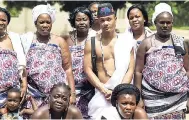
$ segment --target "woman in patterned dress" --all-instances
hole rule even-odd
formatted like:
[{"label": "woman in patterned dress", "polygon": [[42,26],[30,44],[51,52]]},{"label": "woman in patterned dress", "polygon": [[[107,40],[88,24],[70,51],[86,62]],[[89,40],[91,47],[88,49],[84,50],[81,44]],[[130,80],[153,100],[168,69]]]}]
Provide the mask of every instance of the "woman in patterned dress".
[{"label": "woman in patterned dress", "polygon": [[145,105],[145,109],[149,118],[152,119],[184,119],[184,110],[186,109],[188,96],[187,93],[189,90],[189,70],[188,51],[183,37],[176,35],[172,33],[173,19],[173,14],[169,5],[165,3],[160,3],[155,7],[155,11],[152,18],[152,21],[156,27],[157,31],[155,34],[150,37],[145,39],[141,44],[138,49],[136,63],[135,81],[136,85],[142,92],[142,98],[140,101],[140,106]]},{"label": "woman in patterned dress", "polygon": [[23,99],[21,100],[24,100],[24,96],[26,92],[27,88],[26,69],[25,70],[26,64],[25,57],[22,46],[21,44],[19,35],[15,33],[11,32],[7,32],[7,27],[10,21],[11,17],[9,12],[5,9],[0,7],[0,108],[4,107],[7,96],[7,91],[12,88],[17,88],[21,90],[21,96]]},{"label": "woman in patterned dress", "polygon": [[86,118],[89,116],[87,115],[88,109],[88,103],[89,101],[85,96],[89,90],[90,89],[84,88],[88,86],[86,85],[87,81],[87,77],[84,72],[83,64],[84,56],[84,49],[86,40],[91,39],[89,35],[89,28],[91,27],[93,20],[91,12],[87,8],[83,7],[79,7],[75,9],[74,9],[70,16],[69,20],[72,27],[76,29],[72,31],[71,31],[69,36],[67,40],[66,40],[69,46],[70,52],[71,52],[72,62],[72,68],[74,76],[75,83],[76,89],[77,101],[76,105],[81,111],[84,118]]},{"label": "woman in patterned dress", "polygon": [[[33,8],[32,14],[33,16],[33,20],[37,29],[35,33],[33,33],[29,32],[21,36],[21,38],[24,48],[26,56],[27,64],[28,80],[28,84],[29,92],[36,100],[38,106],[42,106],[47,103],[50,90],[53,86],[53,85],[61,83],[68,83],[71,89],[71,96],[70,100],[71,104],[75,104],[75,86],[72,71],[71,60],[71,56],[69,51],[69,47],[64,39],[51,33],[50,33],[52,26],[52,24],[55,20],[55,11],[49,4],[47,5],[37,5],[37,6]],[[31,103],[27,103],[27,107],[31,107]]]}]

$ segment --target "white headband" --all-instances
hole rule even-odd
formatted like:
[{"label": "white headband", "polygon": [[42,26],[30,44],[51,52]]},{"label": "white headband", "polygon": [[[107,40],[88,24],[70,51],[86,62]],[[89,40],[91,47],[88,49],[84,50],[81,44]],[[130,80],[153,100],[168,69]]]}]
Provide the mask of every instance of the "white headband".
[{"label": "white headband", "polygon": [[48,5],[38,5],[33,8],[32,13],[33,21],[35,22],[39,16],[40,15],[45,13],[49,15],[51,18],[53,24],[55,20],[55,16],[56,10],[49,5],[51,4],[46,4]]},{"label": "white headband", "polygon": [[168,4],[164,3],[159,3],[159,4],[155,6],[155,12],[153,13],[152,20],[153,25],[154,23],[154,22],[157,16],[162,13],[164,12],[168,12],[169,13],[173,16],[171,8]]}]

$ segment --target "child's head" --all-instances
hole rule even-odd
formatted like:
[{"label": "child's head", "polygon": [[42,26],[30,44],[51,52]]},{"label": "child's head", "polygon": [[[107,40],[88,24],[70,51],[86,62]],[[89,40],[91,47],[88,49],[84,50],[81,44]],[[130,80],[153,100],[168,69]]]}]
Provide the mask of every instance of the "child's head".
[{"label": "child's head", "polygon": [[9,111],[13,111],[18,109],[21,101],[21,94],[20,90],[16,88],[13,88],[9,90],[7,95],[6,106]]}]

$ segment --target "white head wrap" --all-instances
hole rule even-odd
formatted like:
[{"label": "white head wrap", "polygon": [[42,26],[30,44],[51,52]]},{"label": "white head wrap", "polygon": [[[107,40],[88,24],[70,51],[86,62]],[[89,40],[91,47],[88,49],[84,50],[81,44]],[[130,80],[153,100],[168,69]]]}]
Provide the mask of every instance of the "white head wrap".
[{"label": "white head wrap", "polygon": [[159,4],[155,6],[155,12],[153,13],[152,20],[153,25],[154,23],[154,22],[157,16],[162,13],[164,12],[168,12],[169,13],[173,16],[171,8],[168,4],[164,3],[159,3]]},{"label": "white head wrap", "polygon": [[40,15],[45,13],[49,15],[51,17],[52,23],[55,21],[55,16],[56,10],[49,5],[51,4],[46,4],[48,5],[38,5],[33,8],[32,13],[33,21],[35,22],[39,16]]}]

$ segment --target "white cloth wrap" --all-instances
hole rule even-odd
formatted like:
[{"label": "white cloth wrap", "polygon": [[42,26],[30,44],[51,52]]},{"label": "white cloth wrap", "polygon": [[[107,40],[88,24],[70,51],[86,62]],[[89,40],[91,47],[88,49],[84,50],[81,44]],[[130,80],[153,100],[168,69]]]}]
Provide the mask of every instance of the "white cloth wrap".
[{"label": "white cloth wrap", "polygon": [[153,25],[154,23],[154,22],[157,16],[162,13],[164,12],[168,12],[169,13],[173,16],[173,14],[171,8],[168,4],[164,3],[159,3],[159,4],[155,6],[155,12],[153,13],[152,20]]},{"label": "white cloth wrap", "polygon": [[[118,39],[116,42],[114,47],[115,63],[115,70],[112,76],[104,85],[107,89],[111,89],[112,90],[119,84],[121,84],[124,77],[128,69],[130,61],[130,53],[133,47],[133,43],[130,41],[132,41],[132,37],[126,34],[120,34],[118,35]],[[95,89],[95,94],[91,100],[88,105],[89,110],[88,113],[92,118],[93,119],[100,114],[103,109],[111,106],[111,103],[106,100],[104,96],[99,90]]]},{"label": "white cloth wrap", "polygon": [[55,15],[56,11],[54,7],[53,9],[50,5],[51,4],[46,4],[48,5],[38,5],[33,8],[32,12],[33,22],[35,22],[39,16],[39,15],[44,14],[48,14],[51,18],[53,24],[55,20]]},{"label": "white cloth wrap", "polygon": [[23,70],[25,69],[26,65],[26,61],[25,54],[24,53],[22,44],[20,38],[19,34],[12,32],[9,31],[8,33],[8,37],[9,36],[12,43],[13,48],[14,50],[17,54],[18,64],[19,74],[22,79]]}]

